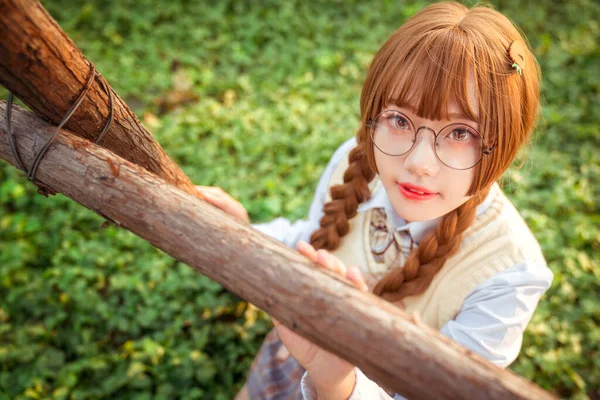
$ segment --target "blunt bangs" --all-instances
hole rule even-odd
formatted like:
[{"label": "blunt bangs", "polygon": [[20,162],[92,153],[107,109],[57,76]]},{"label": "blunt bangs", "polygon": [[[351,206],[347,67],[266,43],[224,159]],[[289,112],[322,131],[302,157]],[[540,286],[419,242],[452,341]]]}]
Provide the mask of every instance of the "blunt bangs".
[{"label": "blunt bangs", "polygon": [[394,104],[401,107],[408,106],[414,109],[418,117],[434,120],[448,120],[448,102],[453,99],[457,102],[460,111],[465,118],[479,122],[478,110],[482,110],[482,106],[479,102],[475,91],[476,85],[474,80],[476,75],[473,70],[475,65],[474,55],[467,44],[467,38],[459,28],[453,29],[442,29],[430,32],[414,41],[414,45],[409,48],[406,54],[400,54],[395,58],[400,61],[384,72],[390,74],[381,80],[387,83],[383,90],[383,96],[386,104]]}]

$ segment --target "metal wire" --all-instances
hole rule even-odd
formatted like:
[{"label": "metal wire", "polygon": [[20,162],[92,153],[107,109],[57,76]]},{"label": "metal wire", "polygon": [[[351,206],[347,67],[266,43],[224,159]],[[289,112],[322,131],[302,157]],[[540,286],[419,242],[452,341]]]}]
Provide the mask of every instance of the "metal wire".
[{"label": "metal wire", "polygon": [[[90,89],[93,81],[99,75],[96,70],[94,64],[90,62],[90,73],[86,83],[78,97],[67,113],[62,119],[52,134],[46,141],[34,158],[31,168],[28,170],[25,166],[20,157],[12,131],[11,125],[13,94],[9,92],[6,111],[6,122],[10,148],[18,168],[25,172],[29,180],[35,183],[35,178],[40,164],[43,157],[47,152],[51,144],[62,128],[71,117],[80,105]],[[112,90],[111,90],[103,77],[100,81],[104,90],[107,94],[109,98],[109,115],[104,127],[97,139],[95,141],[96,145],[100,142],[110,127],[113,121],[114,111],[114,106]]]}]

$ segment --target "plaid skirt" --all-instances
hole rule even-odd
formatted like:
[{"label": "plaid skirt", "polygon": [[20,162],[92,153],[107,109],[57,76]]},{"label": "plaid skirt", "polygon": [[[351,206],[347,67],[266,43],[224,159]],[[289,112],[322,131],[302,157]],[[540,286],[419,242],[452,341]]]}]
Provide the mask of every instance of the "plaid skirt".
[{"label": "plaid skirt", "polygon": [[279,338],[276,330],[274,327],[267,335],[250,369],[247,382],[247,387],[250,400],[302,400],[302,396],[300,382],[305,370],[289,353]]}]

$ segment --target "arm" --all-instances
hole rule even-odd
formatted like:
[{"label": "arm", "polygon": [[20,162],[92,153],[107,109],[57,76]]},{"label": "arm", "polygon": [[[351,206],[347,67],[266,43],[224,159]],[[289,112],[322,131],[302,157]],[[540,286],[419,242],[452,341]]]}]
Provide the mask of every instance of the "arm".
[{"label": "arm", "polygon": [[553,273],[546,266],[531,262],[516,265],[489,278],[474,289],[466,298],[459,313],[454,320],[448,322],[441,328],[440,332],[487,359],[494,364],[504,368],[511,364],[517,357],[520,351],[524,332],[533,315],[541,296],[545,293],[550,286],[553,279]]},{"label": "arm", "polygon": [[308,220],[298,220],[293,223],[287,219],[282,217],[279,217],[274,220],[267,223],[252,224],[252,227],[261,232],[279,241],[288,246],[293,248],[298,241],[303,240],[308,242],[311,234],[320,225],[314,223],[309,217]]},{"label": "arm", "polygon": [[295,248],[296,243],[301,240],[309,242],[311,234],[320,226],[319,222],[323,214],[323,208],[327,194],[327,190],[333,172],[341,160],[346,157],[352,148],[356,146],[356,139],[353,137],[342,144],[334,153],[320,179],[311,204],[307,220],[299,220],[292,223],[286,218],[280,217],[268,223],[252,224],[253,227],[263,233],[285,244],[290,247]]},{"label": "arm", "polygon": [[[467,348],[477,353],[500,367],[506,367],[514,361],[520,352],[524,331],[532,317],[540,298],[551,285],[553,274],[546,266],[531,262],[517,265],[494,275],[478,285],[465,299],[459,313],[454,320],[448,322],[441,328],[440,332]],[[377,400],[389,400],[393,399],[382,388],[368,378],[356,367],[356,383],[353,391],[348,400],[370,399]],[[305,400],[314,400],[319,399],[307,373],[302,377],[301,388]],[[399,394],[395,394],[395,400],[407,400]]]}]

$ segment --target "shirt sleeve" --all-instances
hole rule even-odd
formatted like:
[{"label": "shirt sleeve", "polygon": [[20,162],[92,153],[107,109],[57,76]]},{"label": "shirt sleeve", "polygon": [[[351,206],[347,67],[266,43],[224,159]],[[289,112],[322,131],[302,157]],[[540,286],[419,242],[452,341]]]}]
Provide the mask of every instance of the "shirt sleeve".
[{"label": "shirt sleeve", "polygon": [[297,242],[301,240],[308,242],[312,233],[321,226],[319,222],[323,214],[323,208],[327,195],[327,191],[331,177],[338,164],[346,157],[352,148],[356,146],[356,138],[352,137],[341,145],[334,153],[323,173],[320,178],[309,211],[308,218],[292,222],[285,218],[280,217],[268,223],[252,224],[255,229],[285,244],[290,247],[294,248]]},{"label": "shirt sleeve", "polygon": [[473,290],[465,299],[459,313],[454,320],[449,321],[441,328],[440,332],[485,358],[494,364],[503,368],[511,364],[517,357],[522,346],[523,334],[532,317],[541,297],[551,285],[553,278],[553,272],[544,265],[534,262],[527,262],[514,266],[494,275],[478,285]]},{"label": "shirt sleeve", "polygon": [[[395,394],[395,398],[389,395],[373,381],[366,377],[362,371],[359,368],[355,367],[356,381],[353,391],[347,400],[408,400],[398,394]],[[304,400],[318,400],[318,396],[315,388],[307,372],[305,372],[301,380],[301,390]]]},{"label": "shirt sleeve", "polygon": [[[457,316],[442,327],[440,332],[458,343],[480,355],[496,365],[505,368],[516,359],[521,349],[524,331],[532,317],[541,297],[551,285],[553,278],[553,272],[544,265],[534,262],[527,262],[514,266],[494,275],[475,287],[465,299]],[[393,399],[380,387],[364,375],[356,366],[356,384],[352,393],[348,400],[370,399],[377,400],[408,400],[397,393]],[[306,372],[302,379],[302,393],[305,400],[317,399],[315,390]]]}]

